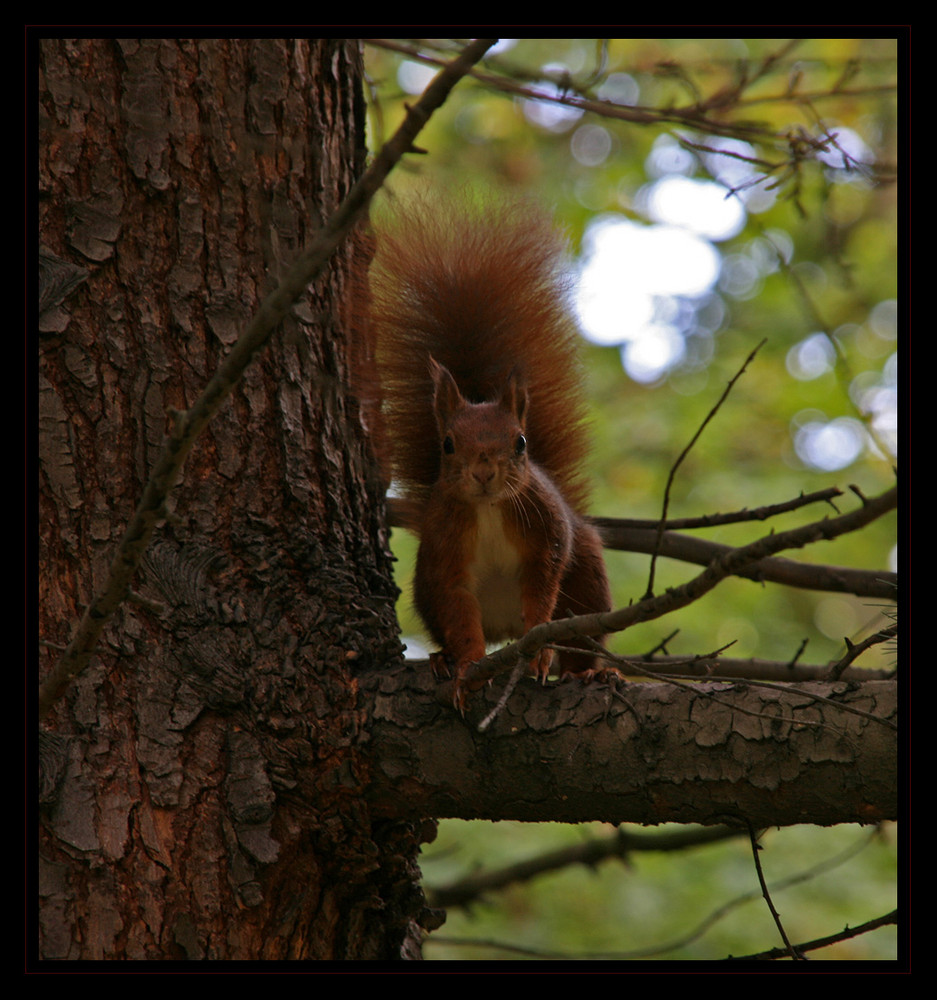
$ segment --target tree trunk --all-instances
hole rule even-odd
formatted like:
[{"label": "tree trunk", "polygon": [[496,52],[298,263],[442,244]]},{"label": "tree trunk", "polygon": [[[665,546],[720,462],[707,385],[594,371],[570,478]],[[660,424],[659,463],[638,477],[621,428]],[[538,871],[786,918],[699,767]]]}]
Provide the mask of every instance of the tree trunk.
[{"label": "tree trunk", "polygon": [[[397,652],[393,586],[378,491],[348,376],[351,342],[343,308],[358,260],[346,249],[304,298],[191,453],[132,596],[105,631],[96,657],[43,724],[39,953],[47,959],[152,958],[394,958],[416,953],[415,932],[422,908],[415,859],[421,826],[372,818],[360,794],[369,770],[352,665],[383,661]],[[146,40],[40,42],[40,235],[43,267],[40,357],[40,678],[51,668],[75,621],[101,582],[176,409],[189,406],[280,273],[347,190],[364,163],[361,50],[344,41]]]}]

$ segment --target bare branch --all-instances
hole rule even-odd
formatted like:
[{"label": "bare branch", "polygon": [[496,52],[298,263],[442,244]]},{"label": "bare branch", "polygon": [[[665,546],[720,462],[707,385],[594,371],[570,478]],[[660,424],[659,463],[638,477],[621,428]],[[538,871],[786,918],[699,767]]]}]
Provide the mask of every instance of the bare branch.
[{"label": "bare branch", "polygon": [[625,608],[606,613],[590,614],[554,621],[536,626],[521,639],[480,660],[468,675],[473,682],[480,682],[514,666],[518,655],[529,656],[547,644],[584,636],[595,636],[623,630],[637,623],[654,619],[692,603],[719,584],[724,579],[777,552],[792,548],[800,548],[822,539],[828,540],[861,528],[897,507],[897,486],[876,498],[864,501],[862,506],[853,511],[835,518],[827,518],[785,532],[773,533],[745,546],[729,549],[711,562],[704,571],[683,585]]},{"label": "bare branch", "polygon": [[824,679],[831,680],[836,680],[840,678],[847,667],[865,650],[875,645],[897,637],[897,624],[882,629],[859,643],[852,643],[847,637],[845,641],[847,646],[847,654],[840,660],[829,668],[827,675]]},{"label": "bare branch", "polygon": [[[632,673],[664,681],[682,688],[698,691],[704,696],[717,702],[721,701],[719,695],[711,691],[705,691],[675,675],[658,671],[649,671],[639,661],[614,654],[604,649],[596,642],[594,646],[596,654],[621,667],[623,674]],[[809,693],[804,689],[804,696],[816,702],[825,702],[849,712],[890,727],[897,730],[896,724],[872,713],[851,707],[847,708],[830,698],[814,693]],[[761,681],[753,678],[746,678],[746,683],[753,687],[775,688],[778,683]],[[714,674],[707,675],[706,679],[715,682],[733,683],[737,678]],[[490,721],[487,717],[483,725]],[[758,714],[745,712],[744,714]]]},{"label": "bare branch", "polygon": [[748,827],[753,857],[762,893],[777,928],[785,945],[787,954],[793,959],[803,961],[804,957],[791,943],[781,921],[778,913],[773,903],[762,868],[759,855],[761,848],[758,842],[755,830],[749,822]]},{"label": "bare branch", "polygon": [[[629,660],[640,664],[649,676],[660,674],[699,679],[709,679],[715,676],[730,679],[746,679],[793,683],[829,679],[830,664],[806,664],[751,658],[744,659],[720,656],[655,656],[651,659]],[[883,680],[894,676],[894,671],[882,669],[869,669],[858,667],[847,667],[837,679],[858,681],[865,680]]]},{"label": "bare branch", "polygon": [[[701,938],[716,924],[732,911],[755,898],[760,888],[739,895],[717,907],[693,929],[677,938],[650,947],[622,952],[564,954],[550,953],[551,957],[602,960],[626,960],[660,958]],[[770,883],[769,888],[775,892],[806,882],[845,863],[864,850],[878,833],[874,831],[838,855],[806,870]],[[794,946],[800,954],[821,948],[868,933],[883,926],[897,923],[897,911],[830,936]],[[485,884],[494,873],[481,873],[440,891],[440,898],[434,898],[434,905],[464,905],[465,900],[457,897],[450,901],[448,893],[451,888],[457,890],[467,884]],[[446,938],[435,934],[432,940],[453,945],[480,945],[512,951],[513,947],[502,942]],[[680,831],[676,834],[636,835],[622,829],[618,834],[629,839],[653,840],[660,837],[694,836],[697,830]],[[747,960],[758,959],[765,960],[790,957],[786,948],[777,948],[755,955],[746,956]],[[665,850],[669,848],[648,845],[647,850]],[[743,830],[733,830],[736,836],[742,835]],[[703,830],[714,834],[721,828],[715,827],[711,831]],[[589,850],[594,846],[590,843],[583,846]]]},{"label": "bare branch", "polygon": [[[501,682],[483,686],[470,700],[465,718],[452,709],[451,693],[427,671],[402,662],[358,675],[362,707],[370,712],[377,764],[367,794],[374,815],[446,817],[654,824],[662,822],[744,826],[746,816],[756,828],[804,823],[877,823],[898,816],[897,751],[897,685],[896,681],[794,685],[633,683],[625,689],[626,701],[612,684],[558,683],[544,687],[527,678],[482,738],[475,727],[499,699]],[[728,748],[740,740],[745,744],[745,764]],[[841,780],[846,759],[852,781]],[[869,724],[870,715],[884,724]]]},{"label": "bare branch", "polygon": [[[808,494],[802,494],[791,500],[752,509],[744,508],[738,511],[693,517],[669,519],[664,522],[664,527],[670,530],[681,530],[710,527],[756,520],[766,520],[771,517],[795,510],[814,502],[827,501],[836,510],[832,499],[843,495],[838,487],[830,487]],[[650,528],[657,530],[660,524],[658,520],[611,518],[593,518],[593,522],[601,529],[605,523],[617,526],[632,528]]]},{"label": "bare branch", "polygon": [[[896,909],[886,914],[854,927],[847,927],[839,933],[797,944],[796,949],[800,954],[822,948],[828,947],[833,944],[860,936],[873,930],[886,926],[898,924],[898,913]],[[788,957],[788,951],[782,947],[759,953],[745,956],[733,956],[733,960],[737,961],[756,960],[769,960]]]},{"label": "bare branch", "polygon": [[447,908],[466,905],[489,893],[501,890],[515,884],[530,881],[544,874],[578,864],[594,868],[603,861],[615,858],[624,858],[633,853],[643,853],[681,851],[743,836],[743,831],[739,827],[714,826],[684,828],[651,833],[637,832],[623,826],[609,836],[590,839],[582,843],[547,852],[526,860],[500,868],[473,872],[453,883],[430,890],[428,897],[429,905]]},{"label": "bare branch", "polygon": [[[755,898],[757,892],[753,890],[737,896],[716,908],[692,930],[678,939],[666,943],[653,949],[647,949],[638,954],[630,953],[623,957],[646,957],[659,956],[684,946],[700,938],[716,923],[733,910]],[[791,875],[771,883],[769,888],[776,892],[811,880],[842,865],[866,849],[873,839],[879,835],[876,829],[836,856],[795,874]],[[787,951],[775,948],[773,957],[787,957]],[[802,944],[796,946],[801,953],[811,950],[811,946]]]},{"label": "bare branch", "polygon": [[[884,570],[866,570],[823,564],[803,563],[782,557],[768,557],[739,568],[734,575],[760,582],[771,582],[804,589],[845,593],[891,600],[897,597],[898,574]],[[660,541],[659,555],[699,565],[708,565],[734,551],[731,546],[673,532],[665,532]],[[605,545],[611,549],[643,553],[652,553],[657,543],[656,531],[649,528],[619,528],[616,519],[595,519],[599,526]]]}]

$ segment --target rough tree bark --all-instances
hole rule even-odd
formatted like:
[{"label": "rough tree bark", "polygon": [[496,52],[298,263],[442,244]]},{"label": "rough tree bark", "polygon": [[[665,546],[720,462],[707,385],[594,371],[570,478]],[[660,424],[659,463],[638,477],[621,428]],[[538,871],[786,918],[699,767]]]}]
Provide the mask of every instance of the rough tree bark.
[{"label": "rough tree bark", "polygon": [[377,814],[546,821],[660,824],[673,822],[763,827],[799,824],[875,823],[897,818],[896,686],[893,680],[762,686],[745,681],[677,686],[665,683],[635,683],[614,689],[606,684],[561,683],[545,690],[530,678],[520,684],[490,726],[480,733],[476,724],[493,709],[502,694],[497,684],[475,696],[463,721],[442,700],[428,670],[397,667],[362,679],[363,694],[369,703],[370,736],[379,749],[367,796]]},{"label": "rough tree bark", "polygon": [[[520,686],[489,732],[479,734],[469,726],[497,689],[479,693],[463,721],[425,673],[400,665],[382,499],[349,380],[348,292],[362,262],[346,247],[312,287],[191,453],[131,597],[106,629],[94,659],[44,720],[40,734],[39,955],[47,959],[390,959],[419,956],[419,931],[439,922],[419,890],[418,847],[433,831],[425,816],[763,823],[875,821],[894,811],[894,729],[829,705],[737,686],[718,689],[721,701],[657,684],[614,693],[603,685]],[[98,590],[176,409],[189,407],[263,296],[359,173],[364,156],[360,50],[355,43],[324,41],[47,40],[40,44],[39,600],[40,680],[51,669],[85,605]],[[893,721],[894,685],[860,691],[844,682],[822,688],[824,695]]]},{"label": "rough tree bark", "polygon": [[[417,953],[414,932],[422,910],[415,863],[420,827],[372,819],[360,794],[370,766],[360,753],[364,722],[350,665],[385,660],[396,652],[392,581],[380,503],[348,381],[349,342],[342,314],[354,261],[345,250],[304,299],[189,457],[135,591],[106,631],[97,656],[46,720],[41,747],[44,804],[40,826],[40,955],[46,958],[393,958]],[[189,406],[276,277],[349,188],[364,161],[361,52],[356,43],[321,41],[46,40],[40,44],[40,231],[46,280],[40,351],[40,677],[47,671],[105,572],[175,409]]]}]

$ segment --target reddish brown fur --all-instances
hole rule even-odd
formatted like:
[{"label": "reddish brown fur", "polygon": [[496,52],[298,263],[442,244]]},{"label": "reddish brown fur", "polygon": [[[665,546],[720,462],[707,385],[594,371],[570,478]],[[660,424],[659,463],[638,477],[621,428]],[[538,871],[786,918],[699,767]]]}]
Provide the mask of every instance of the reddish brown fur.
[{"label": "reddish brown fur", "polygon": [[428,434],[434,425],[431,411],[432,387],[428,363],[430,355],[451,372],[467,400],[478,402],[496,397],[515,366],[529,388],[530,401],[527,425],[531,459],[548,473],[573,508],[582,511],[588,494],[581,473],[589,442],[583,423],[586,410],[576,327],[569,308],[565,245],[547,217],[524,203],[486,205],[483,214],[473,206],[408,202],[404,210],[379,230],[378,251],[371,275],[372,308],[377,326],[378,349],[388,434],[393,448],[394,476],[405,493],[424,497],[439,475],[439,455]]},{"label": "reddish brown fur", "polygon": [[[427,628],[442,648],[433,663],[452,662],[457,672],[456,704],[464,703],[464,680],[471,664],[484,655],[486,642],[515,637],[550,618],[609,609],[610,601],[599,535],[582,517],[586,494],[581,472],[586,449],[583,388],[577,356],[578,338],[568,307],[563,244],[545,217],[521,205],[500,205],[480,215],[470,207],[410,205],[378,236],[378,252],[372,272],[372,307],[394,478],[408,499],[421,537],[416,569],[415,602]],[[561,656],[561,672],[590,672],[595,664],[592,654]],[[534,673],[545,679],[553,656],[543,650],[532,663]]]}]

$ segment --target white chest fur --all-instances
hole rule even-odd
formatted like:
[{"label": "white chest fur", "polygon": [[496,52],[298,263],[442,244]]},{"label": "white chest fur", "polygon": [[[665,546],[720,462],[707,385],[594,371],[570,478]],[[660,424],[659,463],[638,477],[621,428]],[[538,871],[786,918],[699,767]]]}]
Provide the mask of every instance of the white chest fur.
[{"label": "white chest fur", "polygon": [[494,640],[511,637],[520,637],[523,633],[523,621],[521,607],[521,563],[520,554],[505,532],[502,513],[496,505],[480,505],[477,509],[477,533],[475,549],[471,566],[472,588],[482,610],[482,626],[487,639]]}]

